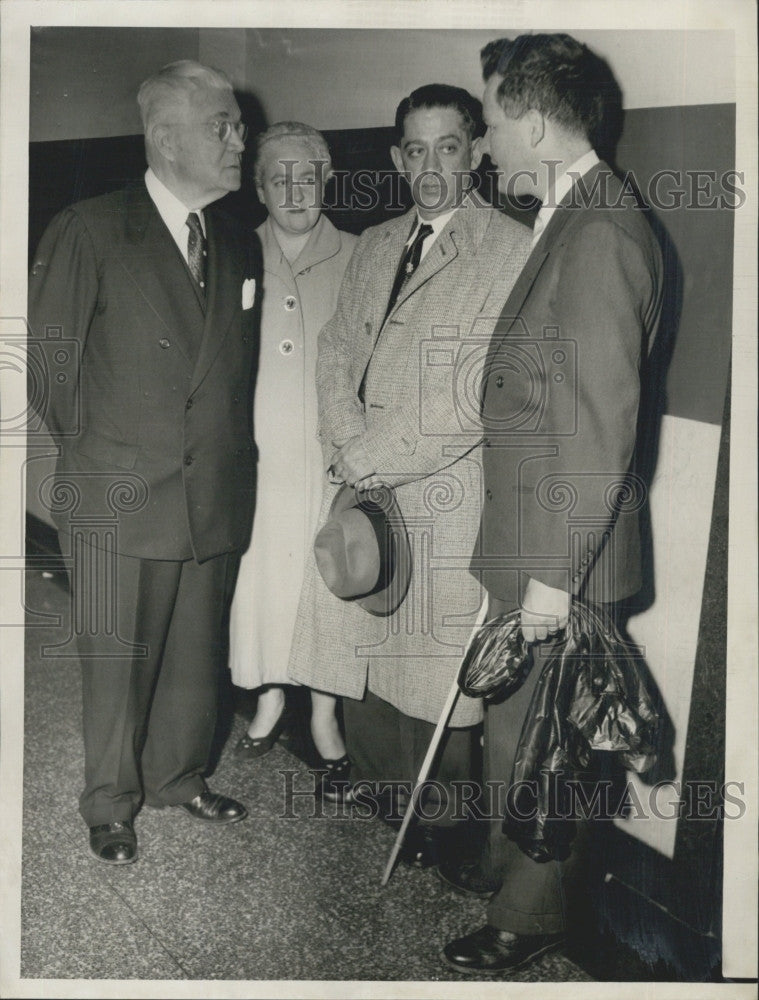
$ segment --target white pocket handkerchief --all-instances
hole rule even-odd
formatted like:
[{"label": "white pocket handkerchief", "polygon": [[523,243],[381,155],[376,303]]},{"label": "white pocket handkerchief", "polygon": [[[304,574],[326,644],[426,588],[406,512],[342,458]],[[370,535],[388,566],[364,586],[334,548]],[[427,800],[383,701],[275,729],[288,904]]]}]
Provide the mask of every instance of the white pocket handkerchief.
[{"label": "white pocket handkerchief", "polygon": [[245,310],[252,308],[254,303],[256,284],[255,279],[244,279],[242,286],[242,309]]}]

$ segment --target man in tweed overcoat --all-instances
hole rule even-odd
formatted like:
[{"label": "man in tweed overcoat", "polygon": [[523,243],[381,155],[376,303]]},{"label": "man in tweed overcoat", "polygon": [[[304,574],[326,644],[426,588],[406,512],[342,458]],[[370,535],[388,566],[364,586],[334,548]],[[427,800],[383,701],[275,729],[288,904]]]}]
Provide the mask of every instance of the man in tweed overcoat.
[{"label": "man in tweed overcoat", "polygon": [[[479,528],[482,494],[479,412],[479,384],[485,350],[494,322],[529,252],[528,230],[491,207],[471,191],[461,196],[479,162],[480,103],[459,88],[435,85],[421,88],[400,103],[395,120],[399,143],[391,151],[395,165],[410,181],[416,206],[407,214],[364,232],[346,272],[335,315],[320,334],[317,383],[326,486],[319,524],[323,524],[341,482],[364,487],[381,482],[395,487],[411,542],[413,569],[409,592],[400,607],[388,618],[373,617],[357,605],[334,597],[320,577],[312,555],[307,565],[290,665],[292,679],[344,697],[344,718],[353,779],[412,782],[418,771],[482,602],[481,589],[466,568]],[[435,773],[440,782],[469,778],[472,739],[481,714],[479,701],[460,698]],[[431,225],[418,265],[388,310],[396,271],[423,224]],[[411,857],[428,864],[441,837],[424,824]],[[451,823],[442,793],[428,811],[441,827]]]}]

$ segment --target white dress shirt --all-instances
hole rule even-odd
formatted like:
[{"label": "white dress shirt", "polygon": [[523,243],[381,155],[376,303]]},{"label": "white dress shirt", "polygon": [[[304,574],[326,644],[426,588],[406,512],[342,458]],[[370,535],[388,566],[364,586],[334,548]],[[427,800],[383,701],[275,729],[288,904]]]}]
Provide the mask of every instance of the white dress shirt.
[{"label": "white dress shirt", "polygon": [[[595,151],[591,149],[566,169],[557,179],[553,188],[549,188],[543,205],[539,211],[534,226],[532,240],[533,249],[545,230],[552,216],[564,197],[568,194],[576,180],[586,174],[600,161]],[[574,175],[570,177],[570,172]]]},{"label": "white dress shirt", "polygon": [[419,228],[423,224],[430,225],[433,231],[424,240],[422,246],[420,261],[423,260],[439,235],[445,227],[457,209],[455,208],[447,212],[442,214],[430,220],[423,220],[417,212],[417,223],[414,227],[405,245],[407,247],[411,244]]},{"label": "white dress shirt", "polygon": [[[188,244],[189,230],[186,221],[190,211],[159,179],[149,167],[145,175],[145,182],[149,195],[185,260],[188,264]],[[204,235],[207,234],[202,210],[196,210]]]}]

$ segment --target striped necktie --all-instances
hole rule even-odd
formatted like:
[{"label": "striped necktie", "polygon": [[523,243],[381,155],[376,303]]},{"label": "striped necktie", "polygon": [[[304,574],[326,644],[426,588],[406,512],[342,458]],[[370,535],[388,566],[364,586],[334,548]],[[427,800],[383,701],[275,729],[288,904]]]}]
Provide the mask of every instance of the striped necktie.
[{"label": "striped necktie", "polygon": [[207,255],[205,239],[198,214],[193,212],[188,215],[186,222],[189,230],[188,241],[188,265],[192,275],[204,295],[205,294],[206,284],[206,261]]}]

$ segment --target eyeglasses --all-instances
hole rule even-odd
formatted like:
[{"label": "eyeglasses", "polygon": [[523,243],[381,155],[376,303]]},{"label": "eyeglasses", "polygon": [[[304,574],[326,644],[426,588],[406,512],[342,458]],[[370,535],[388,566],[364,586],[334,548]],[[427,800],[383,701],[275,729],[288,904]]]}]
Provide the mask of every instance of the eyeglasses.
[{"label": "eyeglasses", "polygon": [[223,119],[209,122],[208,125],[220,142],[224,143],[228,141],[234,131],[241,142],[245,143],[248,135],[248,126],[242,122],[233,122],[229,120]]}]

